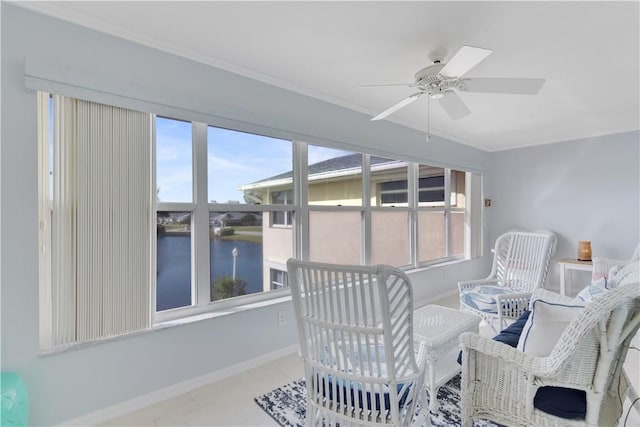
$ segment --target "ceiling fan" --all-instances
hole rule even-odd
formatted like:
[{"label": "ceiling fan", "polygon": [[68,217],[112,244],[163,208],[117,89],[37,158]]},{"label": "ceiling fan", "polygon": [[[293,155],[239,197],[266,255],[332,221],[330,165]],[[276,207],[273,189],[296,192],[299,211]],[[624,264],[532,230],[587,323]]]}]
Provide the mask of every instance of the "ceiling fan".
[{"label": "ceiling fan", "polygon": [[462,78],[467,72],[492,53],[492,50],[468,46],[463,46],[447,63],[443,63],[439,60],[435,60],[433,64],[422,69],[415,74],[415,82],[407,84],[374,85],[358,86],[362,87],[393,86],[401,86],[416,87],[418,91],[369,120],[373,121],[380,120],[426,95],[437,101],[452,119],[457,120],[472,113],[455,91],[514,94],[526,94],[533,95],[538,93],[546,79],[522,78]]}]

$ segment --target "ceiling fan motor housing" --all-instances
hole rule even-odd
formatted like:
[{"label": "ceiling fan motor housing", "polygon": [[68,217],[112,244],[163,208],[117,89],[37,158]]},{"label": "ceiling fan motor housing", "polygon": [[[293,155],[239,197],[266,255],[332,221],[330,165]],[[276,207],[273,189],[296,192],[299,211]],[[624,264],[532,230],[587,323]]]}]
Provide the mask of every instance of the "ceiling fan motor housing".
[{"label": "ceiling fan motor housing", "polygon": [[428,66],[422,69],[415,74],[415,83],[418,88],[434,99],[439,99],[445,96],[446,91],[450,85],[450,81],[445,78],[441,75],[439,73],[445,65],[436,61],[435,65]]}]

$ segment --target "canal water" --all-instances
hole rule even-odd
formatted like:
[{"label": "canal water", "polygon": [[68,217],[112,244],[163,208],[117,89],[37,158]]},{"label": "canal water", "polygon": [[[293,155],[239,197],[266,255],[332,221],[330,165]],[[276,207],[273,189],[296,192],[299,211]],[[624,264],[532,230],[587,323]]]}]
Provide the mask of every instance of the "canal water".
[{"label": "canal water", "polygon": [[[158,311],[190,305],[191,301],[191,236],[179,235],[159,235],[157,239],[157,272],[156,307]],[[236,278],[244,280],[246,284],[246,294],[262,292],[263,288],[262,275],[262,245],[258,243],[217,239],[210,239],[210,283],[220,277],[226,276],[231,277],[233,273],[233,261],[232,250],[237,247],[238,255],[236,261]]]}]

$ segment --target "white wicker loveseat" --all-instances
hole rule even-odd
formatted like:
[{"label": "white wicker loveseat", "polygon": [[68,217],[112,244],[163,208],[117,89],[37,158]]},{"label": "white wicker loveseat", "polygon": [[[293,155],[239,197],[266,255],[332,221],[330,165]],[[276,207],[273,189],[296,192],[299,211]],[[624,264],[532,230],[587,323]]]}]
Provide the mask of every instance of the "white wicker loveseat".
[{"label": "white wicker loveseat", "polygon": [[[533,356],[499,342],[473,334],[463,334],[460,339],[463,347],[461,392],[462,404],[462,426],[472,426],[472,419],[488,419],[501,424],[514,426],[617,426],[622,412],[622,403],[627,395],[628,381],[623,368],[630,341],[637,332],[640,324],[640,286],[636,273],[634,281],[623,283],[587,304],[567,326],[547,357]],[[583,419],[567,419],[548,414],[533,405],[543,387],[551,391],[550,386],[584,391],[586,415]],[[541,298],[558,305],[575,303],[574,299],[540,289],[535,291],[532,299]]]}]

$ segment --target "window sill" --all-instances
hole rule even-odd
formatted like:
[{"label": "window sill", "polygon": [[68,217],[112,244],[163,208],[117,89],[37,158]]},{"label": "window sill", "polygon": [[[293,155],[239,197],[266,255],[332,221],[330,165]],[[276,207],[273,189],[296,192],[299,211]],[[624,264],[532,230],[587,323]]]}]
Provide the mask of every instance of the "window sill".
[{"label": "window sill", "polygon": [[239,305],[213,311],[190,315],[175,319],[158,322],[152,327],[152,330],[159,329],[164,329],[170,327],[192,323],[200,321],[233,314],[236,313],[269,306],[286,302],[291,300],[291,295],[281,297],[268,299],[266,300]]},{"label": "window sill", "polygon": [[219,317],[231,315],[237,313],[265,307],[291,301],[291,297],[290,294],[280,297],[263,300],[212,311],[190,315],[176,319],[169,320],[156,323],[147,329],[137,331],[87,342],[70,344],[65,346],[61,346],[51,349],[40,350],[38,357],[47,357],[82,349],[108,342],[135,337],[145,334],[152,333],[157,331]]},{"label": "window sill", "polygon": [[459,258],[457,259],[448,260],[427,265],[412,269],[405,270],[405,273],[409,274],[420,273],[420,272],[432,270],[436,268],[444,267],[461,263],[469,261],[474,258]]}]

